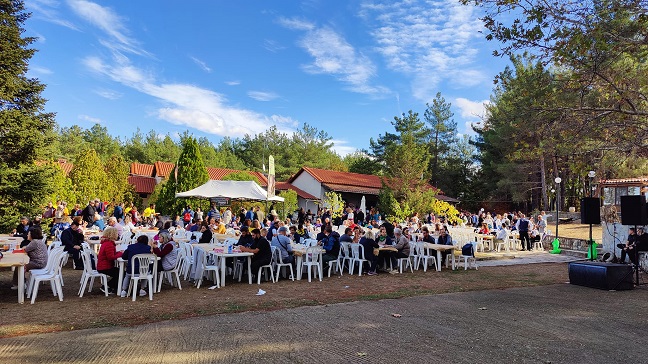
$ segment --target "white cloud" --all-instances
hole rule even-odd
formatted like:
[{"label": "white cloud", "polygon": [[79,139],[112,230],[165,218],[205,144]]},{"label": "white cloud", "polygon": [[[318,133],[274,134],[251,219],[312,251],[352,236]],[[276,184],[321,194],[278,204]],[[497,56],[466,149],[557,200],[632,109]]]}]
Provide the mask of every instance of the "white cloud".
[{"label": "white cloud", "polygon": [[113,100],[117,100],[123,96],[124,95],[116,91],[107,89],[98,89],[93,91],[98,95],[107,99]]},{"label": "white cloud", "polygon": [[241,83],[241,82],[237,80],[232,80],[234,81],[226,81],[225,83],[230,86],[234,86],[242,84]]},{"label": "white cloud", "polygon": [[279,96],[275,93],[271,92],[257,91],[248,91],[248,93],[247,93],[249,97],[258,101],[271,101],[278,98]]},{"label": "white cloud", "polygon": [[312,23],[302,19],[292,18],[283,18],[283,17],[278,19],[279,24],[289,29],[296,30],[303,30],[307,31],[315,29],[315,25]]},{"label": "white cloud", "polygon": [[279,126],[284,125],[295,128],[299,125],[298,121],[293,119],[290,117],[281,116],[277,115],[273,115],[269,118],[273,123]]},{"label": "white cloud", "polygon": [[486,116],[486,106],[491,102],[488,100],[476,101],[472,101],[465,98],[456,98],[453,104],[459,109],[461,113],[461,117],[467,119],[478,119],[480,120]]},{"label": "white cloud", "polygon": [[54,72],[49,69],[44,67],[35,66],[31,66],[29,70],[35,73],[43,75],[48,75],[53,73]]},{"label": "white cloud", "polygon": [[308,52],[314,58],[313,63],[302,66],[305,71],[312,74],[329,74],[347,85],[346,89],[354,92],[376,96],[383,96],[390,91],[385,87],[372,85],[371,80],[376,74],[376,67],[368,57],[359,52],[339,34],[329,27],[317,27],[313,24],[300,20],[282,18],[279,23],[290,29],[306,31],[303,37],[298,41],[298,45]]},{"label": "white cloud", "polygon": [[283,50],[287,48],[278,42],[273,40],[268,39],[264,39],[264,48],[269,51],[275,53],[281,50]]},{"label": "white cloud", "polygon": [[348,141],[340,140],[330,140],[333,144],[332,149],[339,155],[343,157],[349,154],[350,154],[354,153],[357,149],[356,147],[350,146]]},{"label": "white cloud", "polygon": [[195,57],[191,56],[189,57],[204,71],[208,73],[212,73],[212,69],[203,61]]},{"label": "white cloud", "polygon": [[[211,134],[236,137],[248,134],[255,134],[266,130],[273,122],[282,121],[282,130],[292,131],[288,128],[283,128],[292,119],[279,115],[268,116],[257,112],[230,105],[225,96],[214,91],[189,84],[160,82],[155,75],[133,65],[128,57],[117,49],[139,44],[127,36],[128,32],[121,22],[121,18],[111,10],[83,0],[69,0],[78,7],[78,13],[86,18],[91,23],[108,34],[119,43],[117,48],[114,43],[100,42],[104,46],[113,51],[111,60],[93,56],[83,58],[82,63],[89,71],[157,99],[160,105],[153,115],[172,124],[190,127]],[[91,10],[103,15],[102,20],[95,14],[89,14]],[[149,54],[140,47],[140,54]],[[232,85],[239,81],[230,81]],[[116,25],[111,29],[110,24]]]},{"label": "white cloud", "polygon": [[82,114],[77,117],[81,120],[88,121],[94,124],[100,124],[104,122],[99,118],[93,117],[86,115]]},{"label": "white cloud", "polygon": [[68,4],[75,13],[84,20],[100,29],[108,35],[110,39],[109,41],[104,40],[100,40],[100,43],[116,53],[124,52],[142,55],[149,55],[135,40],[128,35],[128,30],[125,24],[125,20],[111,9],[89,1],[83,0],[68,0]]},{"label": "white cloud", "polygon": [[[39,19],[74,30],[78,30],[77,26],[62,16],[57,9],[60,5],[58,1],[46,0],[27,0],[25,3],[27,10],[33,12],[35,19]],[[39,36],[39,38],[43,38],[43,42],[45,37]]]},{"label": "white cloud", "polygon": [[472,40],[482,36],[479,32],[484,27],[474,11],[474,7],[464,6],[455,0],[426,1],[418,0],[405,0],[400,1],[380,0],[362,4],[360,14],[373,28],[371,33],[378,45],[377,49],[384,57],[389,68],[412,78],[412,86],[414,97],[426,102],[433,98],[441,81],[446,81],[451,85],[467,87],[475,85],[487,79],[482,72],[474,68],[477,51],[471,44]]}]

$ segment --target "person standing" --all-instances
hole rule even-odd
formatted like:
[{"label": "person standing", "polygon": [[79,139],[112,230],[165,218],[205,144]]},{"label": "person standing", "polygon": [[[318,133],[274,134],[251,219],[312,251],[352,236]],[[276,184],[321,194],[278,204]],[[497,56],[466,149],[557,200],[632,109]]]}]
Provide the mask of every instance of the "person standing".
[{"label": "person standing", "polygon": [[516,229],[519,233],[519,238],[521,242],[523,252],[525,249],[525,241],[526,243],[526,250],[531,251],[531,243],[529,235],[529,231],[530,223],[524,214],[520,214],[520,218],[518,220],[516,225]]},{"label": "person standing", "polygon": [[95,220],[95,214],[97,214],[97,211],[95,206],[95,202],[96,201],[93,200],[89,201],[87,206],[83,209],[81,216],[82,216],[83,220],[86,224],[86,227],[90,227],[94,224]]},{"label": "person standing", "polygon": [[124,213],[123,202],[119,202],[121,203],[116,204],[113,211],[113,217],[115,217],[116,218],[118,222],[122,222],[124,218]]}]

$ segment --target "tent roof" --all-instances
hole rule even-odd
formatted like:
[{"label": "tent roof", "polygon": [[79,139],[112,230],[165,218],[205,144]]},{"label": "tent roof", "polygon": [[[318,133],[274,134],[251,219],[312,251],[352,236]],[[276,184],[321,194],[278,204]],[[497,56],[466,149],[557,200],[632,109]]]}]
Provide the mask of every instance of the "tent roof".
[{"label": "tent roof", "polygon": [[255,182],[251,181],[233,181],[209,180],[204,184],[191,190],[179,193],[176,193],[176,197],[192,197],[207,198],[224,197],[234,199],[257,200],[264,200],[284,202],[284,198],[276,196],[267,199],[267,192]]}]

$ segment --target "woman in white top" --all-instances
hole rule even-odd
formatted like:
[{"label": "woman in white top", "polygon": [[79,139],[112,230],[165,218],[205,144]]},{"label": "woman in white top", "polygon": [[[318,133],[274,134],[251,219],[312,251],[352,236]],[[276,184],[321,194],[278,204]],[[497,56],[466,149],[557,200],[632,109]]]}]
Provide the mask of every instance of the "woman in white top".
[{"label": "woman in white top", "polygon": [[348,209],[347,207],[347,220],[349,220],[353,221],[354,219],[354,213],[352,208],[351,210],[350,206]]}]

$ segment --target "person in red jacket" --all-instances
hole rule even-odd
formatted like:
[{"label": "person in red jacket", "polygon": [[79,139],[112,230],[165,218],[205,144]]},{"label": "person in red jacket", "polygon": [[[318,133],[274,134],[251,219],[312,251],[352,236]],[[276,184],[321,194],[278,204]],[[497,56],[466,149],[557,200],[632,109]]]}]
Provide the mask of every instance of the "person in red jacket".
[{"label": "person in red jacket", "polygon": [[97,269],[99,273],[106,274],[110,279],[108,282],[109,295],[117,291],[119,271],[117,267],[115,267],[115,260],[121,257],[123,253],[116,251],[116,246],[115,241],[119,239],[119,234],[117,229],[113,227],[107,227],[103,232],[100,249],[98,255]]}]

